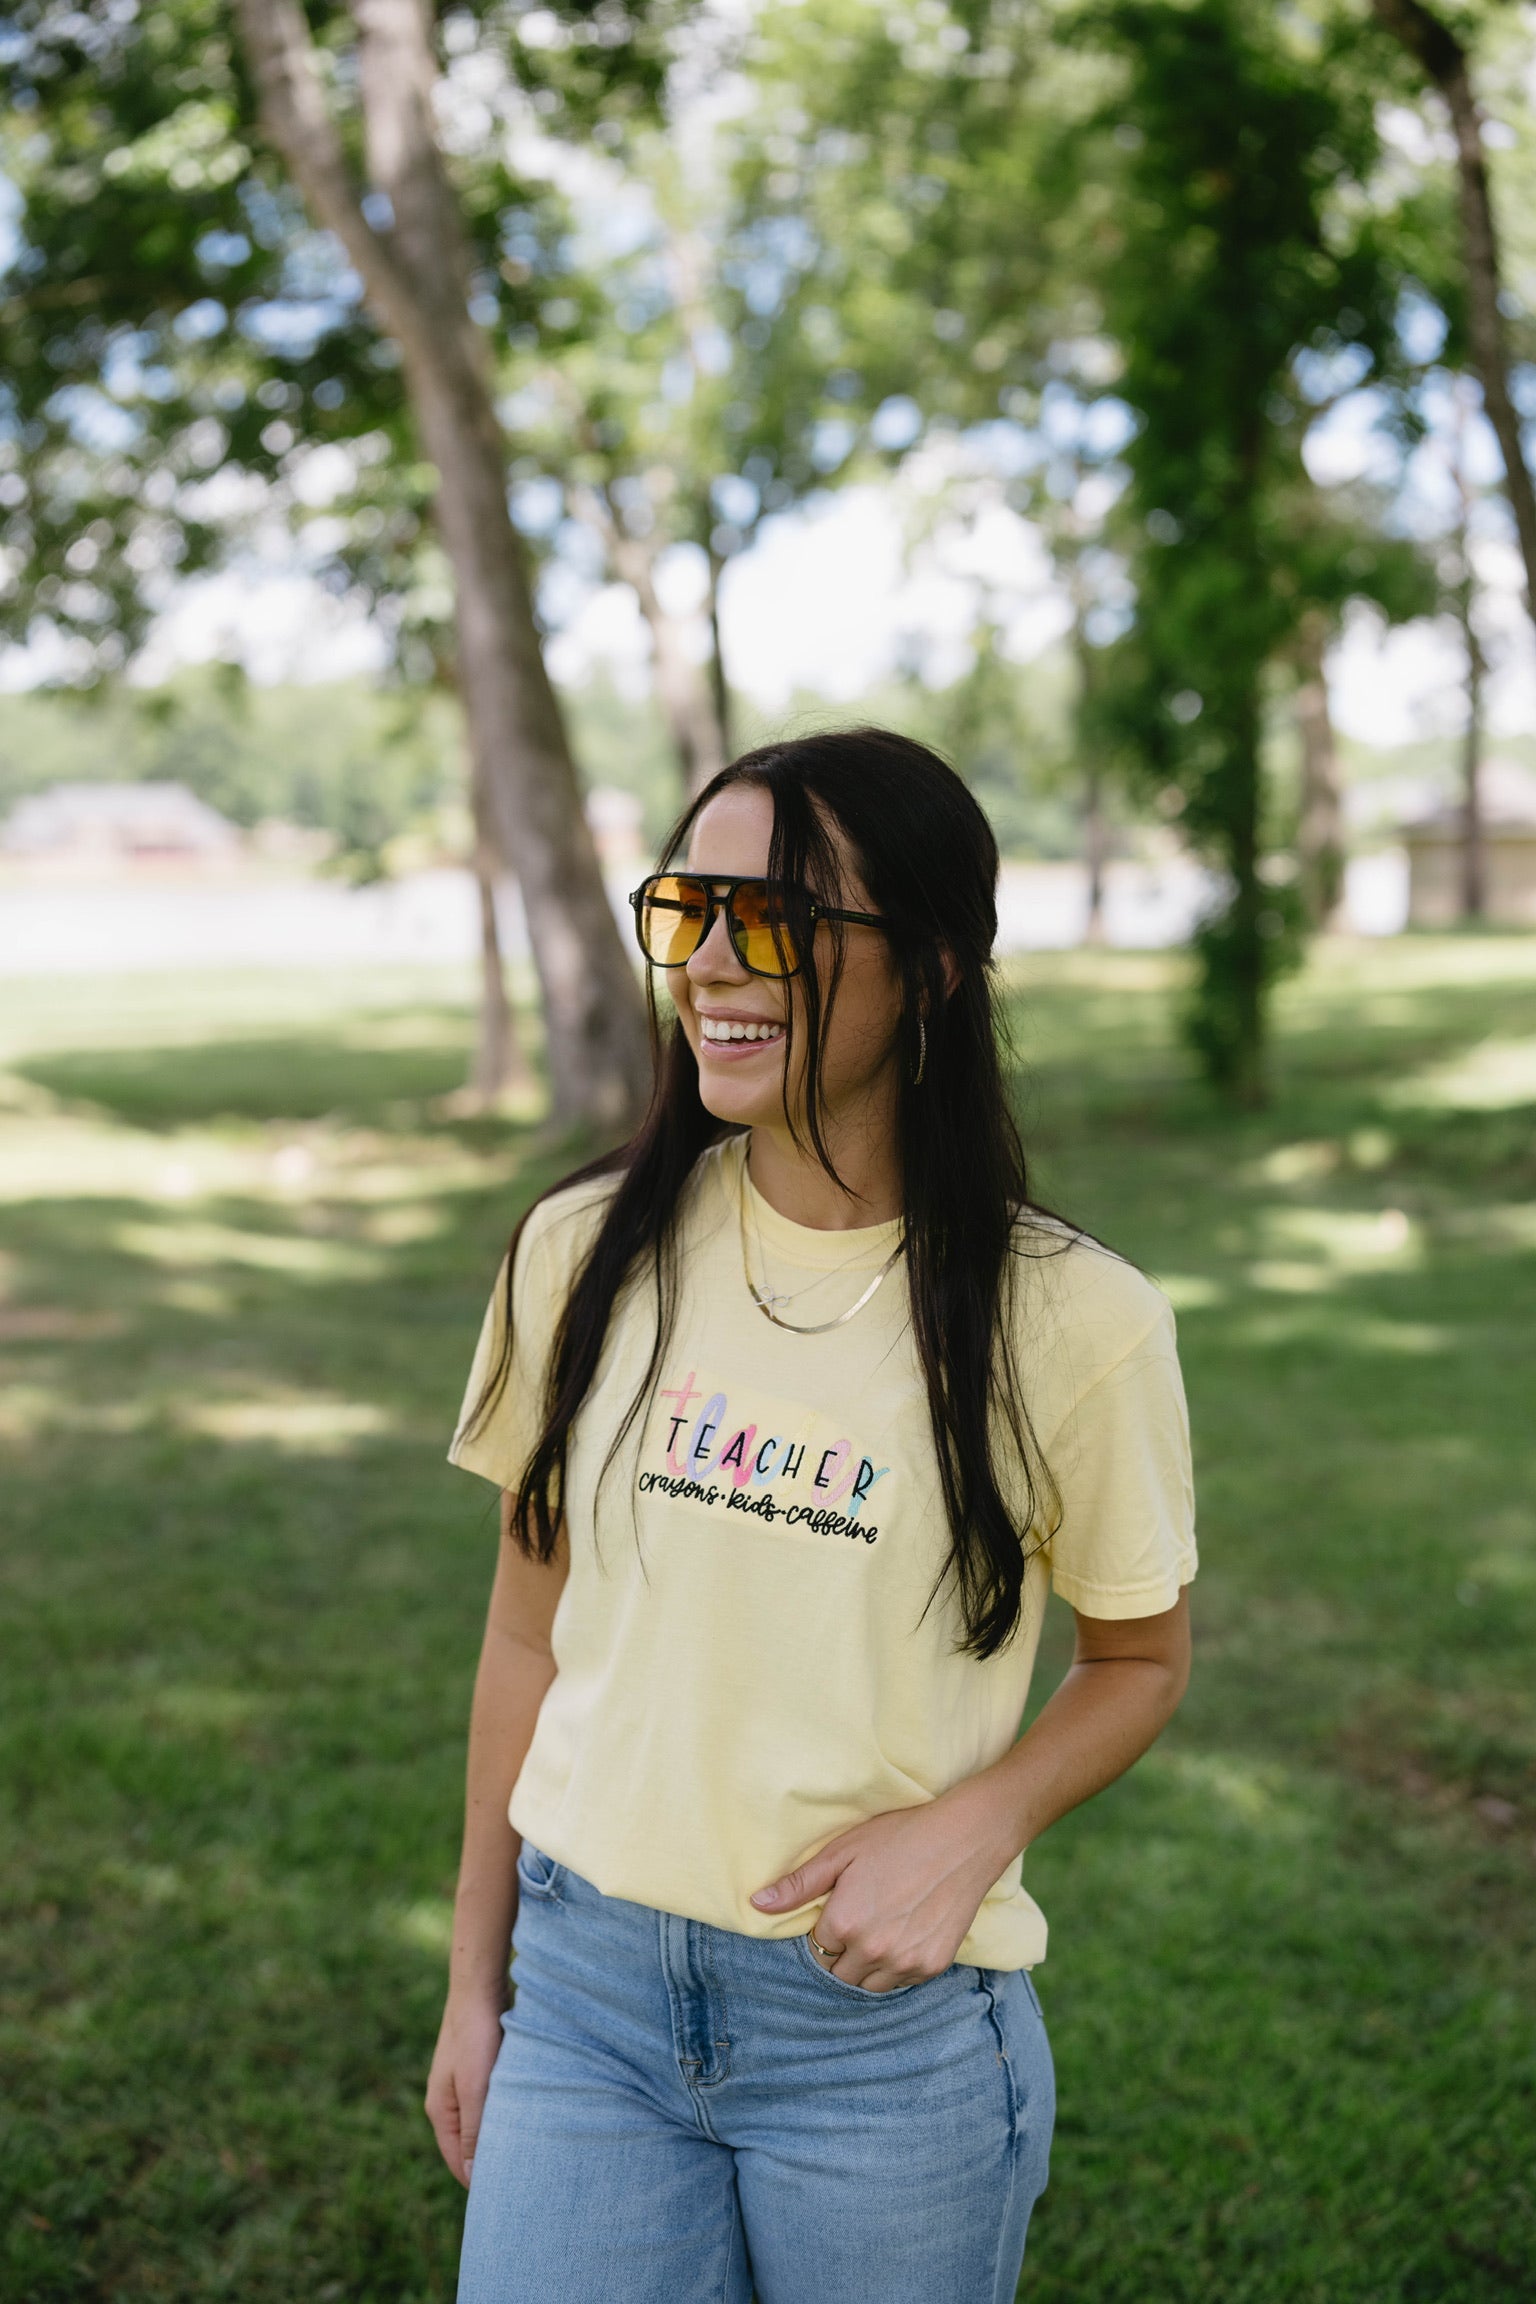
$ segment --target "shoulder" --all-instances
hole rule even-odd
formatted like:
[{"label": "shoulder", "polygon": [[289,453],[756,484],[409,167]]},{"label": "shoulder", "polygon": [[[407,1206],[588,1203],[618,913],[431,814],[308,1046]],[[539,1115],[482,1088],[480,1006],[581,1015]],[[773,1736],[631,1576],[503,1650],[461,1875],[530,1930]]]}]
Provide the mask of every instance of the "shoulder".
[{"label": "shoulder", "polygon": [[[518,1260],[519,1275],[537,1263],[546,1281],[557,1287],[573,1278],[595,1241],[623,1177],[618,1169],[602,1175],[577,1178],[551,1189],[530,1209],[521,1230]],[[735,1208],[744,1138],[735,1134],[709,1146],[700,1154],[680,1193],[675,1217],[680,1230],[689,1240],[724,1220]]]},{"label": "shoulder", "polygon": [[1069,1310],[1077,1321],[1104,1329],[1108,1338],[1130,1342],[1164,1317],[1172,1319],[1172,1308],[1166,1294],[1135,1265],[1111,1248],[1059,1218],[1029,1211],[1015,1225],[1013,1244],[1015,1263],[1026,1273],[1038,1273],[1062,1310]]},{"label": "shoulder", "polygon": [[538,1262],[549,1281],[571,1278],[593,1245],[620,1181],[617,1173],[596,1177],[580,1178],[556,1187],[535,1203],[525,1219],[519,1239],[518,1262],[521,1271]]},{"label": "shoulder", "polygon": [[1028,1210],[1015,1225],[1012,1256],[1013,1300],[1012,1332],[1016,1351],[1034,1366],[1037,1385],[1043,1380],[1059,1412],[1064,1412],[1110,1372],[1147,1349],[1159,1357],[1174,1351],[1174,1313],[1162,1290],[1125,1257],[1059,1219]]}]

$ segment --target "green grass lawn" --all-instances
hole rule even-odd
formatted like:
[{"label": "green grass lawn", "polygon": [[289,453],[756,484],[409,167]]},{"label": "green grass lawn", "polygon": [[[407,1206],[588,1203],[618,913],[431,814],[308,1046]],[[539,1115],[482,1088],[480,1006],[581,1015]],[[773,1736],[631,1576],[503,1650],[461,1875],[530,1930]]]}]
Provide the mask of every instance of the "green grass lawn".
[{"label": "green grass lawn", "polygon": [[[419,2304],[451,2297],[460,2201],[418,2108],[442,1990],[468,1687],[495,1542],[488,1493],[441,1462],[487,1283],[517,1208],[559,1165],[532,1130],[442,1117],[469,1037],[462,984],[424,976],[0,986],[0,1830],[0,2297],[7,2303]],[[1045,957],[1020,968],[1019,1035],[1039,1190],[1161,1277],[1177,1304],[1196,1435],[1203,1547],[1196,1682],[1180,1719],[1141,1769],[1031,1852],[1028,1874],[1054,1932],[1040,1983],[1057,2053],[1061,2126],[1022,2293],[1042,2304],[1494,2303],[1536,2290],[1536,939],[1334,948],[1285,994],[1273,1109],[1233,1120],[1190,1083],[1170,1025],[1178,962],[1130,955]]]}]

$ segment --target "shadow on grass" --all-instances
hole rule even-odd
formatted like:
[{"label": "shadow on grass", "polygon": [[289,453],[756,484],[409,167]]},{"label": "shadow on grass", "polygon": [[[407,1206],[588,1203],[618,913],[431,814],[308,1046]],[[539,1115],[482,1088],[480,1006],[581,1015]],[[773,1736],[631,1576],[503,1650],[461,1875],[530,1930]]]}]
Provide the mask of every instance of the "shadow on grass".
[{"label": "shadow on grass", "polygon": [[32,1058],[14,1068],[19,1076],[70,1102],[87,1102],[137,1128],[167,1130],[206,1122],[338,1119],[380,1121],[396,1108],[446,1096],[463,1084],[467,1054],[457,1035],[413,1046],[358,1046],[320,1030],[203,1046],[76,1050]]},{"label": "shadow on grass", "polygon": [[[1295,1010],[1272,1112],[1233,1122],[1188,1085],[1169,1028],[1163,963],[1032,987],[1026,1023],[1045,1164],[1063,1203],[1166,1280],[1176,1296],[1198,1453],[1205,1567],[1195,1593],[1200,1662],[1187,1708],[1145,1766],[1031,1850],[1028,1875],[1054,1930],[1042,1984],[1061,2076],[1062,2125],[1024,2292],[1046,2304],[1489,2304],[1536,2286],[1529,2138],[1536,2113],[1536,1972],[1528,1925],[1536,1817],[1534,1236],[1521,1228],[1529,1110],[1402,1106],[1402,1079],[1531,1025],[1528,991],[1430,987],[1374,1019],[1320,990]],[[7,1425],[0,1646],[5,1834],[0,2179],[10,2218],[0,2289],[32,2304],[285,2303],[437,2304],[451,2296],[459,2194],[436,2164],[418,2102],[439,2005],[469,1684],[495,1545],[491,1493],[441,1463],[488,1283],[515,1213],[558,1159],[525,1132],[489,1127],[477,1176],[390,1186],[320,1168],[302,1195],[230,1191],[189,1201],[34,1196],[5,1210],[10,1303],[69,1316],[0,1344]],[[28,1076],[156,1129],[357,1115],[379,1130],[380,1173],[427,1158],[419,1106],[451,1051],[413,1009],[391,1047],[358,1047],[356,1026],[156,1051],[34,1056]]]}]

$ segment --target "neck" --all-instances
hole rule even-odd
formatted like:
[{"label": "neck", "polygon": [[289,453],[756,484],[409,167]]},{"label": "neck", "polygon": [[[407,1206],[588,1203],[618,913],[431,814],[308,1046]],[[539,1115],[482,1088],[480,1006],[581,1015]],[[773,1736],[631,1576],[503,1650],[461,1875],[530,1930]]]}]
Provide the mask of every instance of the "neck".
[{"label": "neck", "polygon": [[827,1146],[845,1190],[828,1174],[811,1150],[798,1146],[783,1125],[755,1125],[750,1132],[747,1167],[754,1187],[777,1213],[804,1227],[834,1231],[866,1227],[899,1217],[903,1206],[893,1096],[888,1099],[870,1099],[855,1116],[831,1116],[824,1132]]}]

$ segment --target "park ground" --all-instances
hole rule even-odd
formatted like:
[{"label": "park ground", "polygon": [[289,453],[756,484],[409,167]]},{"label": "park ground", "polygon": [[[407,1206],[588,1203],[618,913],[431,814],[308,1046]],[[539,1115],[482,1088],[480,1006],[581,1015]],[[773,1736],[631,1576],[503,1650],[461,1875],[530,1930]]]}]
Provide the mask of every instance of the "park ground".
[{"label": "park ground", "polygon": [[[470,1026],[465,985],[449,976],[7,982],[0,1022],[0,2284],[4,2304],[447,2304],[461,2195],[437,2162],[419,2104],[443,1985],[466,1703],[495,1542],[489,1492],[441,1461],[484,1295],[512,1218],[562,1161],[533,1124],[455,1115]],[[1178,1308],[1202,1511],[1197,1674],[1184,1712],[1140,1768],[1029,1854],[1028,1877],[1053,1926],[1040,1984],[1059,2064],[1061,2124],[1021,2294],[1039,2304],[1495,2304],[1536,2290],[1536,939],[1465,938],[1326,947],[1281,998],[1272,1107],[1234,1118],[1191,1081],[1173,1028],[1180,962],[1132,954],[1038,956],[1013,970],[1022,1094],[1041,1192],[1159,1276]],[[1062,1666],[1064,1624],[1052,1619],[1040,1681]]]}]

